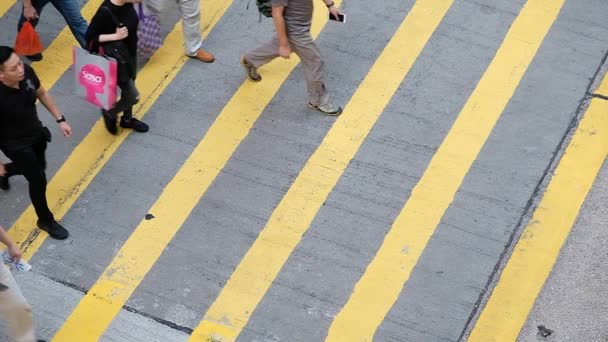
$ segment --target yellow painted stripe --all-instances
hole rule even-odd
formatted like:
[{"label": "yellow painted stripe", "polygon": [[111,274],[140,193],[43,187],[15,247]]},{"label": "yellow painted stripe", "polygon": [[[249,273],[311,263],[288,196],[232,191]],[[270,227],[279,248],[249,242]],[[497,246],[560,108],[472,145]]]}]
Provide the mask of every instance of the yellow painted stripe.
[{"label": "yellow painted stripe", "polygon": [[4,16],[9,9],[14,5],[16,4],[16,1],[14,0],[3,0],[1,1],[0,2],[0,17]]},{"label": "yellow painted stripe", "polygon": [[[111,136],[106,130],[102,120],[99,120],[62,165],[47,186],[47,197],[50,208],[59,220],[66,213],[130,133],[130,129],[117,136]],[[155,53],[138,74],[137,83],[142,101],[135,109],[136,117],[142,117],[168,85],[188,59],[183,53],[181,23],[179,21],[168,35],[162,47]],[[31,204],[8,232],[12,239],[22,246],[25,260],[29,260],[42,244],[48,235],[35,229],[37,217]],[[223,1],[201,0],[204,8],[202,20],[204,24],[203,36],[207,35],[230,5],[232,0]],[[56,75],[55,71],[45,73],[44,69],[37,68],[37,73],[49,76]],[[69,108],[63,108],[66,115],[71,116]],[[44,59],[52,59],[60,57],[51,57],[47,54]],[[85,113],[89,115],[95,115],[95,109],[91,108],[92,113]]]},{"label": "yellow painted stripe", "polygon": [[[240,143],[244,139],[263,110],[298,63],[298,59],[293,57],[287,61],[277,60],[271,63],[272,72],[264,73],[263,69],[264,80],[260,83],[244,82],[224,108],[199,144],[172,180],[166,187],[150,210],[156,217],[153,221],[142,220],[101,276],[81,301],[52,341],[95,341],[100,337],[153,265],[234,152]],[[327,21],[326,15],[320,11],[314,18],[312,32],[316,37]],[[207,3],[205,13],[218,6],[217,4]],[[225,3],[221,7],[228,7]]]},{"label": "yellow painted stripe", "polygon": [[462,110],[450,131],[432,159],[425,172],[391,228],[378,252],[355,287],[350,299],[336,317],[329,330],[327,341],[372,341],[375,332],[398,297],[441,218],[452,201],[457,190],[516,88],[549,29],[559,13],[564,0],[529,0],[525,5],[509,30],[494,58]]},{"label": "yellow painted stripe", "polygon": [[336,122],[305,166],[275,210],[264,228],[192,335],[190,341],[232,341],[236,339],[267,290],[311,223],[313,219],[382,112],[400,85],[453,1],[449,0],[419,0],[415,4],[371,69]]},{"label": "yellow painted stripe", "polygon": [[595,94],[603,95],[604,96],[608,96],[608,77],[605,77],[600,84],[598,88],[595,92]]},{"label": "yellow painted stripe", "polygon": [[515,341],[546,279],[549,275],[582,205],[603,163],[608,150],[608,101],[593,99],[559,164],[539,205],[517,244],[491,296],[473,330],[468,341],[490,342]]},{"label": "yellow painted stripe", "polygon": [[[72,64],[72,54],[73,46],[79,46],[68,27],[66,25],[54,40],[43,52],[44,56],[43,60],[32,64],[40,80],[43,87],[50,89]],[[101,4],[104,0],[88,0],[81,10],[81,12],[86,21],[90,21]]]}]

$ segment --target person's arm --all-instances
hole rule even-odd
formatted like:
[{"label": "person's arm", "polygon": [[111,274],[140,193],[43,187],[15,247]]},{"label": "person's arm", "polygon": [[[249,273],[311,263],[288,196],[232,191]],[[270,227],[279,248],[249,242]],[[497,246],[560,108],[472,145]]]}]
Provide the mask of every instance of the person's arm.
[{"label": "person's arm", "polygon": [[95,15],[92,20],[87,31],[86,38],[87,43],[92,43],[96,44],[113,41],[118,41],[124,39],[128,36],[128,29],[125,27],[116,28],[114,33],[101,33],[111,31],[115,25],[110,14],[108,13],[109,9],[100,9]]},{"label": "person's arm", "polygon": [[279,55],[284,58],[289,58],[291,51],[288,39],[285,21],[283,16],[285,8],[285,5],[272,5],[272,14],[279,43]]},{"label": "person's arm", "polygon": [[332,0],[323,0],[323,1],[328,8],[330,12],[336,20],[339,19],[339,13],[338,9],[335,5],[334,1]]},{"label": "person's arm", "polygon": [[118,27],[116,28],[116,32],[112,34],[105,34],[99,35],[99,41],[100,43],[112,41],[119,41],[124,39],[128,37],[128,30],[126,26],[122,26],[124,27]]},{"label": "person's arm", "polygon": [[8,251],[10,256],[16,261],[19,261],[22,255],[22,253],[20,249],[10,238],[2,226],[0,226],[0,242],[1,242],[8,247]]},{"label": "person's arm", "polygon": [[72,129],[66,121],[62,114],[59,110],[50,94],[43,86],[39,86],[35,93],[37,97],[44,106],[51,114],[59,124],[59,127],[65,137],[70,137],[72,133]]},{"label": "person's arm", "polygon": [[38,14],[31,1],[32,0],[24,0],[23,3],[23,15],[26,19],[31,20],[38,18]]}]

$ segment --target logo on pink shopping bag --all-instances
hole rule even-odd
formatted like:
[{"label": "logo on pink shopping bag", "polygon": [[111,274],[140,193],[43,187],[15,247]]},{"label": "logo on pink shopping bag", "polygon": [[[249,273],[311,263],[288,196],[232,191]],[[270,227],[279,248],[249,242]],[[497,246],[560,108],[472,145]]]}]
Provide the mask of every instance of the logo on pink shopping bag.
[{"label": "logo on pink shopping bag", "polygon": [[73,50],[74,72],[74,79],[77,93],[84,96],[88,102],[100,108],[109,109],[114,105],[117,95],[117,64],[115,60],[88,51],[75,46]]},{"label": "logo on pink shopping bag", "polygon": [[96,65],[92,64],[85,64],[81,69],[78,75],[79,80],[80,84],[84,87],[86,91],[87,101],[103,108],[103,106],[97,97],[98,94],[104,94],[105,90],[106,82],[106,77],[105,73],[102,68]]}]

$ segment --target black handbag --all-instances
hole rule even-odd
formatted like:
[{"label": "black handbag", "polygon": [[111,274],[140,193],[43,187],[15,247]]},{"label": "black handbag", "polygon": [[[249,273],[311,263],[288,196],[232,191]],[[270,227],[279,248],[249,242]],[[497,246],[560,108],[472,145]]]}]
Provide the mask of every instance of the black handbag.
[{"label": "black handbag", "polygon": [[[115,59],[117,63],[117,72],[118,80],[121,84],[127,82],[131,79],[135,79],[136,72],[136,68],[134,59],[131,55],[126,45],[123,41],[111,41],[109,42],[100,43],[100,46],[103,51],[102,53]],[[111,9],[106,6],[102,6],[110,15],[116,26],[118,27],[122,26]]]},{"label": "black handbag", "polygon": [[104,54],[115,59],[117,63],[117,75],[119,83],[124,83],[130,80],[135,78],[135,67],[133,63],[132,59],[125,45],[122,41],[113,41],[111,42],[107,42],[100,44],[103,50]]}]

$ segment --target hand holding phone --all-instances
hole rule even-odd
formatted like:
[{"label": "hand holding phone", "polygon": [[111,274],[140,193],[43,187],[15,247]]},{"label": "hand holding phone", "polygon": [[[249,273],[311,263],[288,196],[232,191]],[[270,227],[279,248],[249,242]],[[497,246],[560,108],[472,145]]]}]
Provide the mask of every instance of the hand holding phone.
[{"label": "hand holding phone", "polygon": [[329,19],[332,20],[337,21],[343,23],[345,23],[346,19],[346,14],[339,13],[338,15],[338,19],[337,20],[331,12],[329,14]]}]

